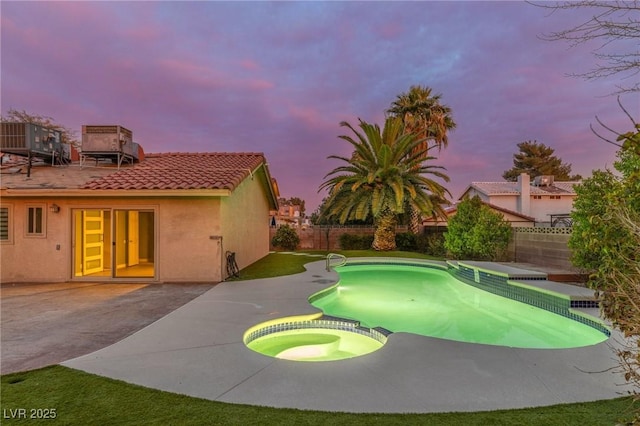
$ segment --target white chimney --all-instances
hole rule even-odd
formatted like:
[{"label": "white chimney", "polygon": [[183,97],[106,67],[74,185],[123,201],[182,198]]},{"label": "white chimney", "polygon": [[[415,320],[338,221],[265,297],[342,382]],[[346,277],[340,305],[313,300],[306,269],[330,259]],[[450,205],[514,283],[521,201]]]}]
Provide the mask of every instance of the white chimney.
[{"label": "white chimney", "polygon": [[521,173],[518,177],[518,183],[519,197],[517,203],[518,208],[518,212],[525,215],[530,215],[530,176],[526,173]]}]

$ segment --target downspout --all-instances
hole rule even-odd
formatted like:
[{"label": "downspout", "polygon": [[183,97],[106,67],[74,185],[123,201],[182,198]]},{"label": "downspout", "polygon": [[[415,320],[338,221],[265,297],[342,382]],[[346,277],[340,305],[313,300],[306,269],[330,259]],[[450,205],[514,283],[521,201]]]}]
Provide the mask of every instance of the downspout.
[{"label": "downspout", "polygon": [[211,235],[209,238],[212,240],[216,240],[218,244],[220,256],[220,282],[224,281],[226,278],[224,275],[225,268],[224,267],[224,258],[223,241],[223,237],[220,235]]}]

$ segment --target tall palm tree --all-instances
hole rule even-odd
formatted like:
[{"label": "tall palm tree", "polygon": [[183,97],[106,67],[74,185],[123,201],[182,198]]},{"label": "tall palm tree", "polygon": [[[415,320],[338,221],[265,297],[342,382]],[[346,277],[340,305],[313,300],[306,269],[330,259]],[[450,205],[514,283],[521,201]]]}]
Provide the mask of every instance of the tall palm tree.
[{"label": "tall palm tree", "polygon": [[378,125],[359,120],[360,132],[346,122],[341,122],[341,126],[349,128],[355,136],[343,135],[338,137],[352,144],[354,151],[351,158],[336,156],[327,157],[340,160],[347,164],[335,168],[326,175],[320,189],[329,188],[326,213],[330,217],[337,217],[341,223],[350,220],[366,220],[371,214],[376,228],[372,247],[376,250],[395,250],[395,232],[399,214],[404,211],[405,203],[426,214],[444,215],[439,201],[444,199],[448,191],[439,183],[422,175],[430,174],[448,182],[448,176],[440,171],[443,167],[426,165],[427,160],[435,159],[427,154],[428,148],[418,149],[424,142],[411,133],[406,133],[401,119],[394,117],[388,117],[382,132]]},{"label": "tall palm tree", "polygon": [[405,131],[409,133],[415,133],[424,140],[425,145],[431,143],[436,145],[439,149],[448,147],[448,132],[456,128],[456,124],[451,115],[452,112],[449,106],[441,104],[442,95],[438,94],[432,95],[432,89],[426,86],[411,86],[408,92],[399,94],[396,99],[387,111],[388,116],[400,117],[403,121],[405,126]]},{"label": "tall palm tree", "polygon": [[[442,94],[432,95],[432,89],[426,86],[411,86],[408,92],[400,94],[387,111],[388,116],[401,118],[404,124],[405,132],[416,134],[422,141],[421,145],[417,147],[416,151],[428,152],[427,148],[436,146],[439,150],[448,146],[448,132],[456,128],[456,124],[451,115],[451,108],[440,103]],[[409,230],[416,235],[419,228],[421,214],[415,209],[410,209]]]}]

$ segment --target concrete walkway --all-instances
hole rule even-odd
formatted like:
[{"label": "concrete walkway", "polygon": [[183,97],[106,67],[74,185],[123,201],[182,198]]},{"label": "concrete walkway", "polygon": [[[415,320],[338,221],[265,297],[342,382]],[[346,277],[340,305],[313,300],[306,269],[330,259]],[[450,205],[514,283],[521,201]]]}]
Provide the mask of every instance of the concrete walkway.
[{"label": "concrete walkway", "polygon": [[324,261],[309,263],[307,272],[289,277],[222,283],[147,327],[119,342],[94,353],[64,362],[65,366],[153,388],[224,402],[277,407],[350,412],[430,412],[477,411],[538,406],[613,398],[627,393],[623,377],[610,371],[618,362],[609,345],[622,338],[617,333],[605,343],[583,348],[559,350],[533,350],[462,343],[402,333],[392,334],[383,348],[371,354],[347,360],[330,362],[298,362],[275,359],[250,351],[242,342],[243,333],[250,327],[270,319],[317,312],[307,301],[308,296],[337,281],[336,273],[324,271]]}]

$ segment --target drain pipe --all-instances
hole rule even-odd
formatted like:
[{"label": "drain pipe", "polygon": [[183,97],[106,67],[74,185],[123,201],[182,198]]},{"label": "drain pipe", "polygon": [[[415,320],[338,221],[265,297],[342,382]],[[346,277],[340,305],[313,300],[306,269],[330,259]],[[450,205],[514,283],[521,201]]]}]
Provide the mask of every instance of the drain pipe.
[{"label": "drain pipe", "polygon": [[223,241],[223,237],[220,235],[212,235],[208,238],[211,240],[217,240],[220,256],[220,282],[224,281],[227,277],[224,277],[224,258]]}]

